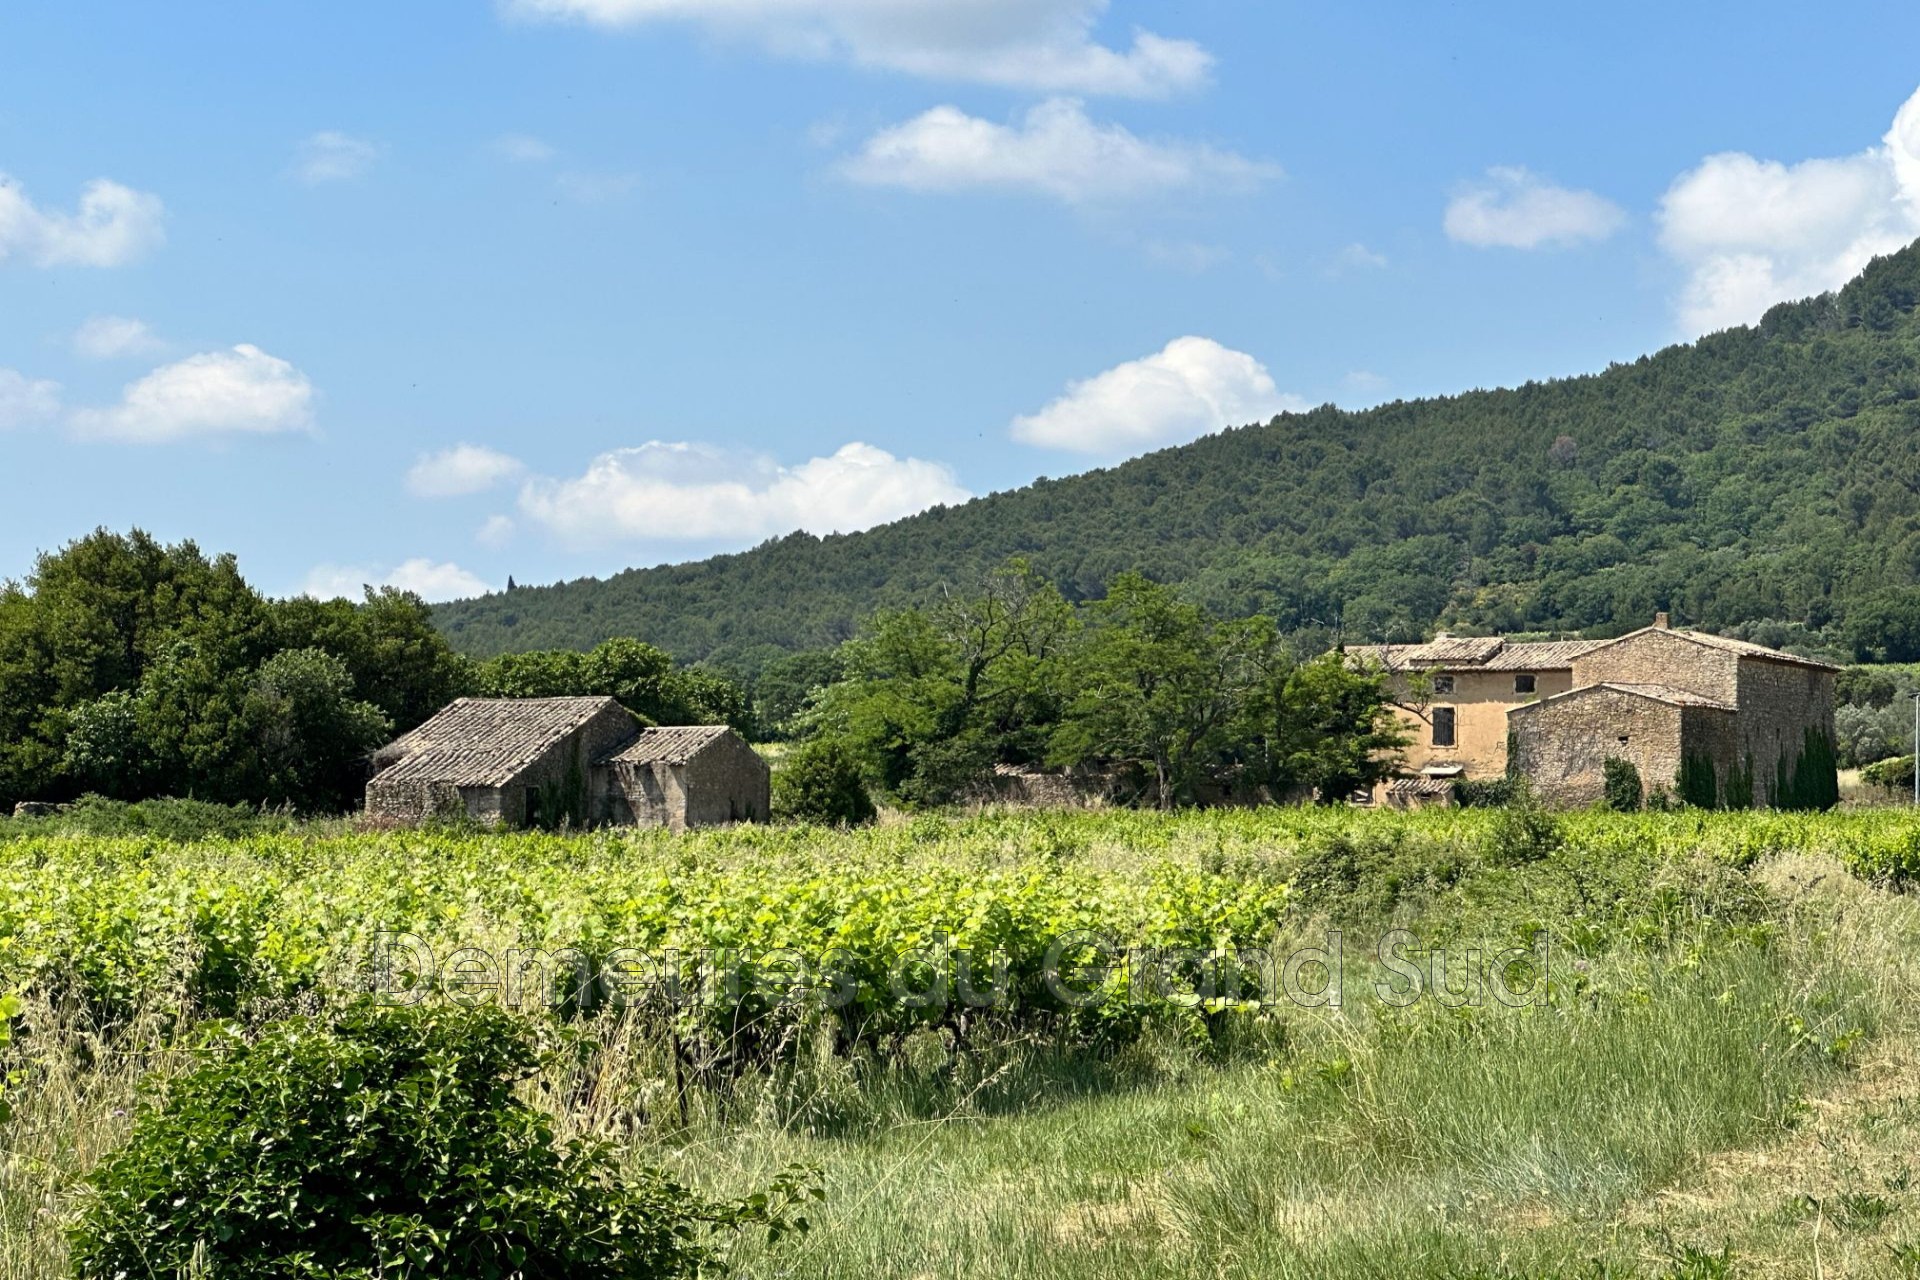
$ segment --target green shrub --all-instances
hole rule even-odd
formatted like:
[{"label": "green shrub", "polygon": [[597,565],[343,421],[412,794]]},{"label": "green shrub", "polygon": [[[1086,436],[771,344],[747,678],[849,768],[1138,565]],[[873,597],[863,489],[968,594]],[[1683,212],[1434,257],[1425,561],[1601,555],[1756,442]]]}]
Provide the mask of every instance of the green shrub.
[{"label": "green shrub", "polygon": [[217,839],[237,839],[251,834],[288,829],[292,821],[284,814],[264,814],[244,805],[225,805],[187,798],[159,798],[130,803],[90,794],[46,817],[9,819],[7,833],[21,836],[37,832],[56,832],[90,836],[143,836],[184,843]]},{"label": "green shrub", "polygon": [[1879,761],[1862,769],[1861,778],[1863,782],[1893,792],[1910,792],[1913,785],[1914,756],[1908,755]]},{"label": "green shrub", "polygon": [[89,1177],[90,1198],[71,1234],[76,1276],[94,1278],[187,1274],[260,1280],[380,1277],[623,1280],[692,1275],[716,1257],[718,1230],[758,1220],[781,1230],[798,1184],[789,1177],[750,1204],[710,1205],[655,1172],[621,1173],[605,1147],[579,1141],[557,1145],[548,1118],[516,1096],[516,1086],[545,1062],[531,1024],[495,1008],[385,1008],[363,1002],[327,1020],[290,1018],[249,1043],[230,1027],[220,1029],[202,1065],[144,1101],[127,1142]]},{"label": "green shrub", "polygon": [[1520,785],[1512,776],[1493,779],[1480,780],[1456,779],[1452,786],[1454,803],[1463,808],[1488,808],[1504,806],[1512,802]]},{"label": "green shrub", "polygon": [[1564,842],[1564,834],[1560,823],[1542,807],[1530,789],[1523,784],[1516,787],[1512,800],[1498,811],[1487,832],[1483,853],[1488,861],[1498,866],[1516,866],[1538,861],[1557,851]]},{"label": "green shrub", "polygon": [[1605,806],[1612,811],[1626,813],[1637,812],[1643,807],[1644,789],[1640,773],[1632,761],[1610,756],[1603,763],[1603,789]]},{"label": "green shrub", "polygon": [[856,759],[841,743],[828,739],[816,739],[793,751],[773,779],[773,804],[776,817],[825,825],[854,826],[871,822],[877,813]]}]

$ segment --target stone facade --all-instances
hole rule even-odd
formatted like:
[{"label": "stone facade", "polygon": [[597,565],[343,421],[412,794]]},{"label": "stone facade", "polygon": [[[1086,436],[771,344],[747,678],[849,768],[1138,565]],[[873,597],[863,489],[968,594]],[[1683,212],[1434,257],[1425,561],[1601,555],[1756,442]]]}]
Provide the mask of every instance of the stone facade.
[{"label": "stone facade", "polygon": [[1552,804],[1571,806],[1591,804],[1603,797],[1605,761],[1620,758],[1634,764],[1645,787],[1669,786],[1677,777],[1688,752],[1718,751],[1728,738],[1734,713],[1729,709],[1654,691],[1658,686],[1605,685],[1586,686],[1550,703],[1514,709],[1514,771],[1532,780],[1540,797]]},{"label": "stone facade", "polygon": [[[769,815],[767,768],[750,746],[723,725],[646,730],[632,714],[611,698],[557,698],[553,699],[461,699],[375,755],[376,774],[367,787],[367,814],[391,821],[415,824],[437,815],[463,815],[486,826],[585,826],[642,822],[676,829],[732,821],[764,821]],[[658,801],[636,810],[635,800],[647,792],[635,771],[645,771]],[[619,763],[635,753],[648,754],[648,763]]]},{"label": "stone facade", "polygon": [[[1655,625],[1614,641],[1574,659],[1574,692],[1510,713],[1519,768],[1542,793],[1563,804],[1590,804],[1603,794],[1598,768],[1608,755],[1634,762],[1647,789],[1682,791],[1682,770],[1693,770],[1696,784],[1710,768],[1714,803],[1723,807],[1765,807],[1786,802],[1802,772],[1831,770],[1835,698],[1834,667],[1743,642]],[[1602,704],[1619,716],[1611,735],[1595,716]]]},{"label": "stone facade", "polygon": [[1387,671],[1396,716],[1409,741],[1403,756],[1408,776],[1378,785],[1366,802],[1404,807],[1449,802],[1453,778],[1480,780],[1504,776],[1508,766],[1509,733],[1508,714],[1513,708],[1564,693],[1573,688],[1573,658],[1600,643],[1579,641],[1516,643],[1497,637],[1463,639],[1444,636],[1428,644],[1354,647],[1346,651],[1350,662]]},{"label": "stone facade", "polygon": [[606,761],[613,821],[683,831],[696,826],[767,820],[770,812],[770,768],[746,741],[723,726],[651,729]]},{"label": "stone facade", "polygon": [[1376,646],[1350,652],[1350,658],[1387,667],[1398,695],[1409,700],[1397,710],[1412,737],[1404,776],[1380,787],[1374,801],[1407,804],[1443,800],[1442,780],[1497,778],[1511,771],[1529,778],[1541,795],[1558,804],[1585,805],[1602,798],[1605,760],[1616,758],[1633,762],[1648,792],[1677,788],[1684,765],[1697,783],[1709,765],[1716,804],[1741,807],[1780,803],[1800,772],[1829,769],[1833,732],[1835,667],[1751,644],[1668,627],[1663,615],[1654,625],[1612,641],[1509,644],[1494,638],[1472,642],[1443,637],[1425,646]]}]

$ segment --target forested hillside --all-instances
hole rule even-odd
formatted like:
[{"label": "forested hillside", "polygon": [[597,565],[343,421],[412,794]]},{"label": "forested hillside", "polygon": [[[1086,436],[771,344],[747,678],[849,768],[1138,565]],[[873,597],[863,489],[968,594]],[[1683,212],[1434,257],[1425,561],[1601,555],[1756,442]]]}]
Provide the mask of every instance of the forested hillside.
[{"label": "forested hillside", "polygon": [[822,538],[797,533],[746,553],[444,604],[435,616],[456,647],[475,654],[590,645],[614,635],[636,635],[687,660],[706,659],[752,672],[777,653],[844,641],[875,607],[925,602],[945,585],[970,583],[1011,556],[1022,556],[1073,599],[1089,597],[1127,569],[1185,584],[1195,598],[1226,617],[1265,612],[1285,631],[1336,631],[1349,640],[1414,638],[1434,628],[1619,632],[1666,608],[1688,623],[1722,631],[1767,624],[1768,637],[1898,661],[1920,657],[1920,243],[1873,265],[1840,293],[1773,308],[1759,326],[1728,331],[1594,375],[1347,412],[1328,407],[1213,436],[1118,466],[928,512],[863,534]]}]

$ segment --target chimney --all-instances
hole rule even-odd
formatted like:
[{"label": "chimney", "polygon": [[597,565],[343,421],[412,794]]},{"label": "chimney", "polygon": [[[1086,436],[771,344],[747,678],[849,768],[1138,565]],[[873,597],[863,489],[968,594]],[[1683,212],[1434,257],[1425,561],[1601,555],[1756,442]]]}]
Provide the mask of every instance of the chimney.
[{"label": "chimney", "polygon": [[1664,611],[1657,611],[1654,617],[1653,627],[1657,629],[1665,630],[1670,628],[1670,620],[1668,612]]}]

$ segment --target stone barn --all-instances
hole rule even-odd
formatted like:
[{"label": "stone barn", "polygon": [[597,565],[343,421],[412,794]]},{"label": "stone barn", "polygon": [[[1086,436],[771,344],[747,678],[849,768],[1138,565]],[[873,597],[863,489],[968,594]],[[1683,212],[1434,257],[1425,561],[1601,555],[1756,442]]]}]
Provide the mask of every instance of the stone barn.
[{"label": "stone barn", "polygon": [[[768,770],[757,754],[725,725],[650,730],[614,699],[597,697],[521,699],[459,699],[414,730],[375,753],[366,806],[368,815],[412,824],[440,814],[462,815],[491,826],[584,826],[641,822],[679,829],[708,823],[765,819],[768,814]],[[650,784],[662,793],[659,805],[636,806],[629,793],[645,796]],[[625,754],[651,743],[651,759],[622,763]]]},{"label": "stone barn", "polygon": [[770,808],[770,769],[766,762],[741,738],[724,725],[647,728],[633,743],[607,756],[614,821],[683,831],[692,826],[768,820]]},{"label": "stone barn", "polygon": [[1557,804],[1587,804],[1601,797],[1606,758],[1632,761],[1648,789],[1672,786],[1686,801],[1705,807],[1822,807],[1838,799],[1835,777],[1835,667],[1729,637],[1669,628],[1663,617],[1657,624],[1595,647],[1573,660],[1573,689],[1509,711],[1514,767]]}]

